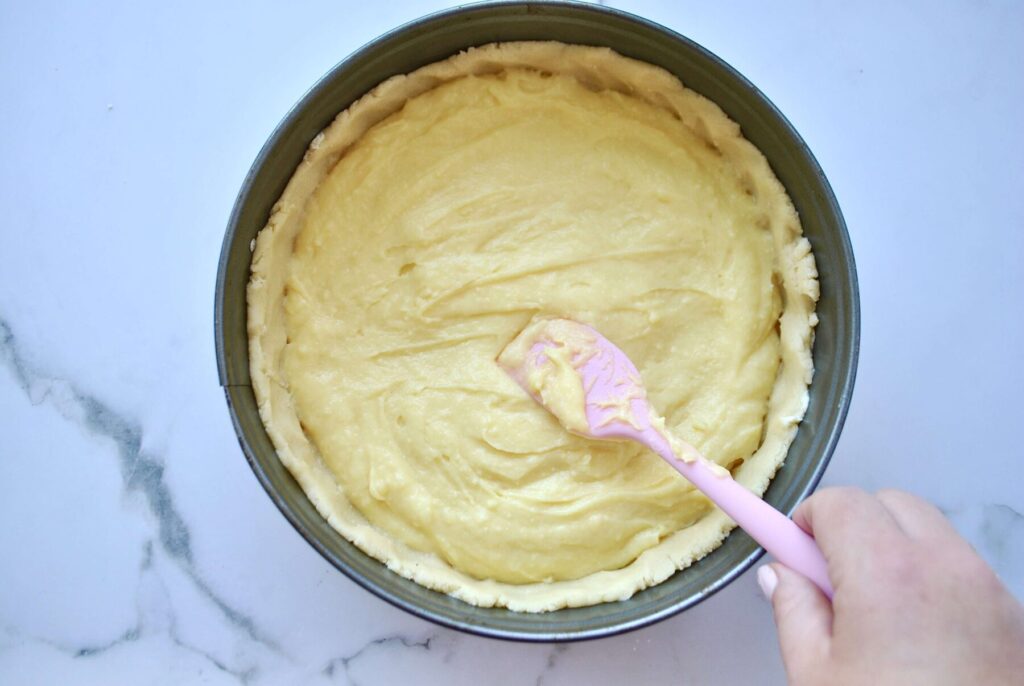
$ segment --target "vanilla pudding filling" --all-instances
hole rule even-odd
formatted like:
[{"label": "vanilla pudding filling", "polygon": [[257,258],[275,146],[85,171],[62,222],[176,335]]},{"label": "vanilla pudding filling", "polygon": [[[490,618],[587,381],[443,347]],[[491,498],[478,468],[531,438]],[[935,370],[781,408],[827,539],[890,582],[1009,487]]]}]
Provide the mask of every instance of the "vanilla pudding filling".
[{"label": "vanilla pudding filling", "polygon": [[484,46],[387,81],[347,109],[315,139],[256,242],[248,294],[251,376],[261,415],[278,454],[323,516],[345,537],[404,577],[477,605],[536,612],[622,599],[665,579],[717,547],[734,524],[658,457],[637,444],[594,441],[567,432],[494,363],[498,354],[536,314],[563,317],[592,325],[634,361],[669,428],[759,495],[782,462],[806,408],[818,287],[813,257],[792,204],[765,160],[720,110],[663,70],[599,48],[528,42]]}]

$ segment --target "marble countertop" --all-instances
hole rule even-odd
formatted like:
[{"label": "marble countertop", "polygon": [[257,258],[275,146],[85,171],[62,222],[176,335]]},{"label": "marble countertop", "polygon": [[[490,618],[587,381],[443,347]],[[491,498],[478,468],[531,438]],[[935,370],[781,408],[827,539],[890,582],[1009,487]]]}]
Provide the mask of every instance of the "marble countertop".
[{"label": "marble countertop", "polygon": [[[264,494],[238,449],[214,366],[212,320],[214,278],[225,222],[241,180],[266,137],[294,101],[333,63],[386,29],[440,7],[438,2],[272,4],[274,3],[5,3],[0,10],[0,412],[0,683],[347,683],[368,684],[783,683],[770,613],[750,573],[697,608],[646,629],[618,637],[573,645],[525,645],[470,637],[418,620],[378,600],[333,569],[299,537]],[[1021,191],[1024,5],[1013,3],[730,3],[612,2],[676,29],[716,52],[759,86],[797,126],[826,170],[847,218],[859,265],[863,313],[862,357],[853,408],[825,483],[907,488],[941,506],[1020,597],[1024,594],[1024,493],[1021,487],[1024,311],[1024,195]]]}]

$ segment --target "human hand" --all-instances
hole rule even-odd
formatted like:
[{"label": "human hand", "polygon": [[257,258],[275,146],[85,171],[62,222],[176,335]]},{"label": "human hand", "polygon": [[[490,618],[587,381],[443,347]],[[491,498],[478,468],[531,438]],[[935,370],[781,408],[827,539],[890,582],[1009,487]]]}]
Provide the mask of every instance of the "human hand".
[{"label": "human hand", "polygon": [[796,686],[824,684],[901,684],[1024,684],[1024,610],[991,570],[934,506],[906,492],[887,490],[873,496],[855,488],[829,488],[812,495],[794,514],[794,521],[815,537],[827,560],[835,594],[831,604],[810,581],[776,562],[758,570],[758,581],[772,603],[783,658],[790,683]]}]

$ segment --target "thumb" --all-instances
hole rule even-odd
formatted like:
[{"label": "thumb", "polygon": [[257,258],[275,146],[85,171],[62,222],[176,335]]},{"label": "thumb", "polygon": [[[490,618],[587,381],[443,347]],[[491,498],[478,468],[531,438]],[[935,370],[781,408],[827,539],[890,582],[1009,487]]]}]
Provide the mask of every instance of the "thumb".
[{"label": "thumb", "polygon": [[783,660],[791,682],[807,682],[807,676],[818,672],[828,654],[832,627],[832,605],[813,583],[801,575],[778,563],[760,567],[757,574],[759,586],[771,602]]}]

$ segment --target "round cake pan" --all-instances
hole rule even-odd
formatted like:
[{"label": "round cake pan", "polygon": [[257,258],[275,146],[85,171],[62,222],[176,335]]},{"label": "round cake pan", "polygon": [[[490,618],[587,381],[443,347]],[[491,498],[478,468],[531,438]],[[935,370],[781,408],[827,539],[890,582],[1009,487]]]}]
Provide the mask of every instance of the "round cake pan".
[{"label": "round cake pan", "polygon": [[794,202],[818,263],[821,291],[813,355],[815,368],[809,407],[785,462],[764,496],[767,501],[788,514],[817,486],[836,445],[852,396],[859,346],[859,299],[854,259],[844,220],[828,182],[808,147],[781,113],[754,85],[716,56],[690,40],[648,20],[600,6],[571,3],[499,2],[466,6],[424,17],[377,38],[333,68],[294,106],[267,141],[244,180],[226,230],[216,283],[215,334],[219,375],[242,450],[267,493],[300,534],[332,564],[370,592],[411,613],[443,625],[481,635],[529,641],[562,641],[606,636],[651,624],[692,606],[726,586],[751,566],[763,552],[743,531],[734,531],[717,550],[659,585],[637,593],[629,600],[539,614],[522,614],[500,609],[475,607],[402,578],[348,542],[322,518],[278,458],[261,421],[250,384],[246,314],[246,287],[250,271],[251,245],[313,138],[342,110],[386,78],[411,71],[473,46],[502,41],[549,40],[611,48],[624,55],[660,66],[675,74],[685,85],[718,104],[768,160]]}]

